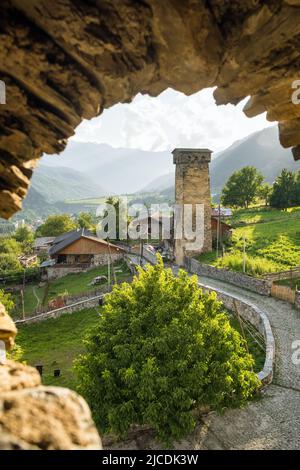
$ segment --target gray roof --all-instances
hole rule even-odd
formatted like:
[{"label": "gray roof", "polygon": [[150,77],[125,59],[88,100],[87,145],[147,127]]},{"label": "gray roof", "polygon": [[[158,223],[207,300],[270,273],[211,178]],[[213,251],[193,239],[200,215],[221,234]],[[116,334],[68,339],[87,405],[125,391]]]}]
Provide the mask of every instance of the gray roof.
[{"label": "gray roof", "polygon": [[[61,250],[83,237],[91,239],[97,242],[102,243],[106,245],[116,246],[112,244],[107,242],[106,241],[96,237],[92,232],[86,229],[82,228],[83,229],[77,229],[57,237],[55,239],[52,246],[49,251],[50,256],[60,252]],[[121,247],[117,247],[120,251],[124,251]]]},{"label": "gray roof", "polygon": [[51,266],[55,264],[55,260],[53,259],[49,260],[48,260],[41,263],[40,265],[41,269],[43,267],[47,267]]},{"label": "gray roof", "polygon": [[38,247],[44,246],[48,244],[52,243],[52,241],[56,238],[54,237],[38,237],[34,240],[34,244],[35,248],[40,248]]}]

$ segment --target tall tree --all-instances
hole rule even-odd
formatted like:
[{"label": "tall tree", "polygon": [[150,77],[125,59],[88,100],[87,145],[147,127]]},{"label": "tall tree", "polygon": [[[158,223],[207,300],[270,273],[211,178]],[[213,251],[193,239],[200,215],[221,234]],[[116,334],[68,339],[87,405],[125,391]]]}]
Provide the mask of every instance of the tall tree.
[{"label": "tall tree", "polygon": [[[120,235],[119,231],[120,225],[120,219],[123,224],[126,224],[127,222],[124,217],[127,215],[123,212],[122,208],[122,204],[120,204],[120,199],[116,197],[116,198],[109,196],[105,202],[105,204],[109,205],[114,207],[115,211],[116,225],[116,230],[114,235],[109,229],[109,227],[107,227],[107,237],[111,240],[120,240]],[[101,226],[101,224],[103,223],[99,222]]]},{"label": "tall tree", "polygon": [[58,215],[50,215],[42,225],[38,227],[37,232],[36,231],[37,236],[58,236],[64,233],[68,232],[77,228],[78,226],[71,217],[70,215],[66,214],[62,214]]},{"label": "tall tree", "polygon": [[95,231],[95,225],[92,214],[88,212],[80,212],[77,217],[77,222],[79,226],[79,227],[87,229],[93,231]]},{"label": "tall tree", "polygon": [[18,242],[23,243],[25,242],[28,243],[32,242],[34,238],[32,230],[27,226],[25,224],[24,226],[20,226],[16,231],[14,235],[14,237]]},{"label": "tall tree", "polygon": [[31,229],[25,225],[20,227],[15,231],[14,238],[21,244],[23,253],[28,254],[32,253],[33,249],[34,234],[33,233]]},{"label": "tall tree", "polygon": [[273,190],[272,194],[270,198],[270,206],[277,208],[286,208],[295,205],[295,196],[297,188],[296,176],[293,172],[286,170],[288,169],[283,169],[279,176],[276,179],[273,186]]},{"label": "tall tree", "polygon": [[254,202],[258,194],[259,189],[264,179],[262,174],[254,167],[250,166],[247,166],[237,171],[232,174],[226,183],[222,191],[221,197],[221,201],[223,205],[228,205],[234,207],[243,207],[247,208],[250,204]]},{"label": "tall tree", "polygon": [[270,184],[266,182],[267,183],[262,184],[259,189],[258,192],[258,196],[264,201],[266,206],[268,206],[270,201],[271,193],[272,195],[273,188]]}]

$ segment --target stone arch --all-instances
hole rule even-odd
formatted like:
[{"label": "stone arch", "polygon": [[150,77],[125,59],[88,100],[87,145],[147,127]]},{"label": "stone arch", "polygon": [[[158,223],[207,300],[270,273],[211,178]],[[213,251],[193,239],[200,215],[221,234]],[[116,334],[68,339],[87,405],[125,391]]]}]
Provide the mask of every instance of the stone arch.
[{"label": "stone arch", "polygon": [[26,194],[32,171],[42,153],[56,153],[62,151],[77,125],[84,119],[89,119],[101,113],[103,109],[119,102],[128,102],[139,92],[155,96],[168,87],[190,94],[206,87],[216,86],[215,96],[217,104],[237,103],[247,96],[251,96],[243,111],[250,117],[266,111],[268,119],[278,121],[280,141],[284,147],[293,147],[294,158],[300,158],[300,107],[291,102],[292,83],[299,78],[300,52],[300,0],[247,0],[243,1],[209,0],[205,1],[185,0],[87,0],[65,0],[61,2],[42,0],[4,0],[1,5],[2,15],[0,26],[0,78],[6,85],[6,105],[0,105],[0,215],[7,218],[20,208],[22,199]]}]

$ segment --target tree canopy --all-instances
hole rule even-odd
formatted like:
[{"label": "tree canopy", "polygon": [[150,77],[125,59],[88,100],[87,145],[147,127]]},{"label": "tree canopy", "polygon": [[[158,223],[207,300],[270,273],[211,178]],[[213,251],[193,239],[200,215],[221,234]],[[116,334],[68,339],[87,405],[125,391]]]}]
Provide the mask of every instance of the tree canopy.
[{"label": "tree canopy", "polygon": [[273,190],[272,194],[270,198],[270,206],[278,208],[287,208],[296,205],[300,204],[300,170],[298,173],[294,173],[285,169],[283,169],[279,176],[276,179],[273,185]]},{"label": "tree canopy", "polygon": [[61,214],[59,215],[50,215],[42,225],[37,228],[36,235],[39,236],[58,236],[75,229],[79,226],[74,221],[69,214]]},{"label": "tree canopy", "polygon": [[250,166],[246,166],[240,170],[234,172],[230,177],[226,183],[222,191],[221,198],[222,204],[234,207],[243,207],[248,208],[249,205],[254,202],[258,194],[258,190],[263,182],[264,178],[262,174],[254,167]]},{"label": "tree canopy", "polygon": [[139,269],[139,276],[134,278],[132,284],[115,285],[112,293],[107,296],[97,325],[89,334],[85,341],[87,352],[78,359],[75,366],[79,381],[79,390],[89,402],[96,422],[102,432],[113,432],[124,437],[132,424],[150,425],[155,429],[157,437],[166,444],[189,433],[195,426],[193,410],[202,405],[207,405],[216,410],[220,410],[224,407],[242,405],[258,389],[259,381],[253,370],[254,359],[247,353],[244,341],[238,332],[232,328],[215,293],[205,293],[199,288],[196,276],[191,277],[181,269],[177,278],[170,269],[165,269],[160,256],[157,265]]}]

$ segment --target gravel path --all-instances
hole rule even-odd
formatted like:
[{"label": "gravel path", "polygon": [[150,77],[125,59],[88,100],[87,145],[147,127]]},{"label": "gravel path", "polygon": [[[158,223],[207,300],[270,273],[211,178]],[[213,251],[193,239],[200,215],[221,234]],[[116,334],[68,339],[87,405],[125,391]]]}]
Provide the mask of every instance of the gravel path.
[{"label": "gravel path", "polygon": [[300,364],[296,365],[292,363],[292,356],[295,351],[291,348],[293,341],[300,340],[300,311],[295,309],[289,304],[269,297],[265,297],[213,279],[203,277],[199,277],[199,282],[213,288],[219,288],[230,294],[236,295],[246,301],[248,300],[255,304],[268,315],[276,343],[276,355],[275,374],[272,384],[266,388],[263,399],[251,403],[241,410],[230,410],[222,416],[218,416],[213,413],[204,419],[205,426],[197,428],[193,436],[186,443],[190,448],[199,449],[300,449]]}]

